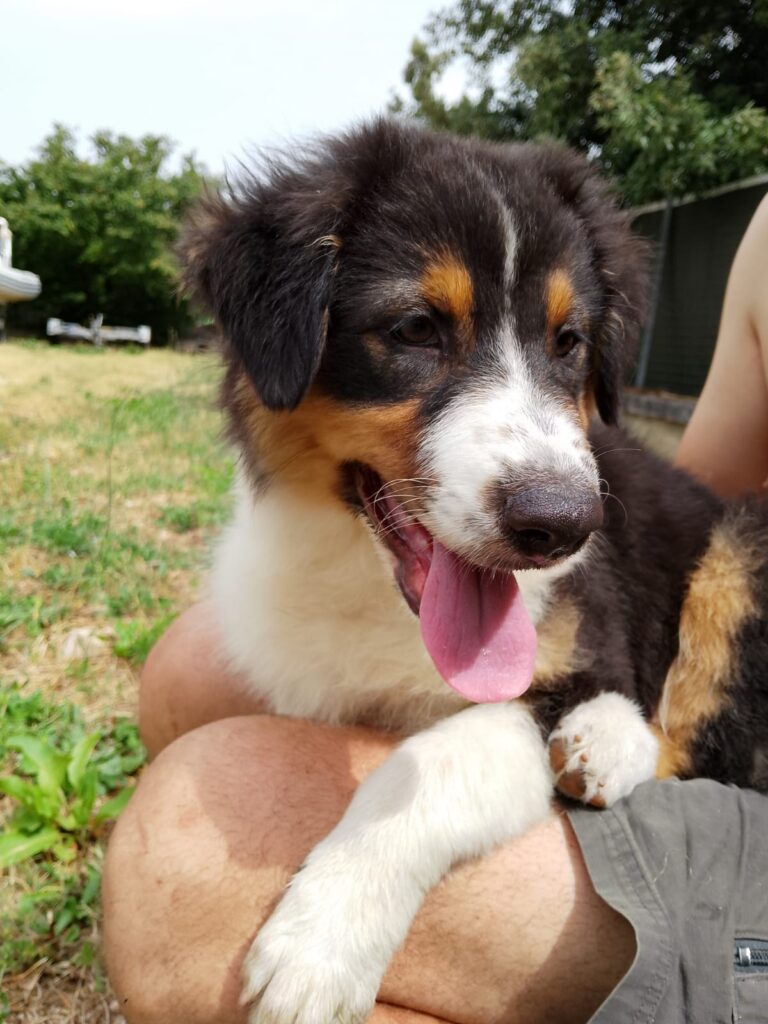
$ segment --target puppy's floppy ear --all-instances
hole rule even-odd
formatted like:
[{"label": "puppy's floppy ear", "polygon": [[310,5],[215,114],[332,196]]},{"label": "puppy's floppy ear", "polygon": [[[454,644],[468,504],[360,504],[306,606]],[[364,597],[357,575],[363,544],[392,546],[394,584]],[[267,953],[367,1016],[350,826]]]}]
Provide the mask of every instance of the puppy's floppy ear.
[{"label": "puppy's floppy ear", "polygon": [[292,167],[280,163],[268,168],[266,179],[233,186],[227,197],[210,197],[202,203],[183,240],[181,250],[186,269],[185,283],[210,308],[265,406],[273,410],[292,409],[301,401],[316,375],[326,340],[331,289],[339,241],[335,233],[340,216],[343,194],[330,163],[317,158]]},{"label": "puppy's floppy ear", "polygon": [[626,371],[633,360],[647,309],[649,252],[648,244],[631,232],[628,214],[620,209],[610,188],[584,158],[570,151],[552,147],[544,149],[545,173],[562,199],[572,208],[584,226],[591,243],[591,260],[602,286],[602,300],[599,318],[593,326],[591,384],[598,412],[605,423],[617,422]]}]

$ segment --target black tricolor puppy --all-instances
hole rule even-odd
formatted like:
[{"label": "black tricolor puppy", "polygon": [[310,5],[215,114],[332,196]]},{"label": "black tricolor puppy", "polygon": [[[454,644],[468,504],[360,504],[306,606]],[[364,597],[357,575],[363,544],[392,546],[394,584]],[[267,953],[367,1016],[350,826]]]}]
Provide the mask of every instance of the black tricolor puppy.
[{"label": "black tricolor puppy", "polygon": [[[390,955],[404,935],[422,894],[455,860],[484,851],[547,813],[554,774],[561,790],[598,805],[611,802],[654,773],[705,774],[746,785],[764,785],[768,714],[764,713],[766,515],[759,505],[727,509],[696,483],[642,453],[615,428],[623,372],[643,315],[644,250],[587,162],[558,148],[473,143],[381,121],[284,159],[266,160],[261,175],[203,206],[185,244],[189,283],[212,309],[226,338],[223,402],[243,461],[236,515],[219,548],[211,585],[227,655],[277,713],[373,724],[412,735],[360,790],[342,823],[313,853],[255,944],[246,967],[246,997],[256,1000],[252,1020],[364,1019]],[[326,950],[336,950],[334,970],[325,967]]]}]

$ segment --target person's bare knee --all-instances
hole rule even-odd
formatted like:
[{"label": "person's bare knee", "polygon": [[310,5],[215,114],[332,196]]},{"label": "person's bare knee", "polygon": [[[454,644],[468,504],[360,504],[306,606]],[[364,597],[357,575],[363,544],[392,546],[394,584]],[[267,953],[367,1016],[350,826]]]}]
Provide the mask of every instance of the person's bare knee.
[{"label": "person's bare knee", "polygon": [[[216,1002],[216,992],[199,982],[210,970],[210,960],[219,953],[231,961],[232,949],[220,945],[220,938],[227,942],[226,923],[211,918],[217,905],[203,896],[208,870],[218,871],[217,885],[227,886],[226,853],[222,851],[204,813],[203,798],[190,767],[195,760],[207,757],[210,750],[200,729],[169,746],[146,771],[133,798],[120,819],[109,843],[103,886],[105,949],[110,977],[126,1017],[132,1024],[153,1024],[160,1021],[208,1024],[227,1021]],[[194,906],[196,899],[205,904],[208,921],[195,919]],[[210,728],[222,732],[227,723]],[[212,776],[212,792],[216,792],[216,779]]]},{"label": "person's bare knee", "polygon": [[263,709],[257,699],[249,695],[243,682],[227,668],[220,654],[213,607],[207,601],[192,606],[176,619],[151,650],[141,675],[139,699],[139,719],[141,736],[152,759],[171,742],[188,731],[221,718],[237,715],[257,713]]},{"label": "person's bare knee", "polygon": [[[359,768],[353,768],[348,746],[332,730],[302,722],[255,716],[224,720],[189,733],[168,747],[147,770],[136,794],[119,821],[110,844],[104,879],[105,940],[110,976],[130,1024],[174,1024],[227,1024],[245,1020],[237,1005],[241,959],[260,924],[268,915],[275,899],[311,847],[335,825],[359,781]],[[363,730],[341,733],[347,742],[371,743],[367,756],[371,765],[385,756],[389,743],[370,740]]]}]

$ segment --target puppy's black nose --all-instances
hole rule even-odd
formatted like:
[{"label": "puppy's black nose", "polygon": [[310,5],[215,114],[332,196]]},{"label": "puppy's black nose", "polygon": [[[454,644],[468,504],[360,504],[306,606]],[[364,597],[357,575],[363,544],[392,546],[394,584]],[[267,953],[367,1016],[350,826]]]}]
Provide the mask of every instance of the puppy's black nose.
[{"label": "puppy's black nose", "polygon": [[562,486],[548,486],[515,491],[506,498],[502,515],[503,530],[514,547],[522,554],[541,564],[572,554],[582,545],[592,531],[600,527],[603,520],[603,508],[598,494],[591,490],[573,489]]}]

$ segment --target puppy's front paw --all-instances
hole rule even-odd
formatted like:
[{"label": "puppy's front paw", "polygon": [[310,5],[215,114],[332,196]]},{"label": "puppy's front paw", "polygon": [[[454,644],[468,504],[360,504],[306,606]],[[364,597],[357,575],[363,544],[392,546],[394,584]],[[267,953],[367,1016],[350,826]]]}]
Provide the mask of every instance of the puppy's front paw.
[{"label": "puppy's front paw", "polygon": [[241,1005],[250,1004],[249,1024],[362,1024],[372,1011],[383,971],[360,958],[350,946],[349,938],[357,922],[346,922],[342,908],[326,898],[313,901],[311,892],[305,892],[301,873],[296,878],[274,914],[257,935],[244,961]]},{"label": "puppy's front paw", "polygon": [[606,807],[628,794],[641,782],[654,776],[658,755],[658,742],[638,708],[633,702],[617,693],[602,693],[597,697],[578,706],[562,718],[549,740],[550,762],[556,777],[557,790],[567,796],[598,807]]}]

